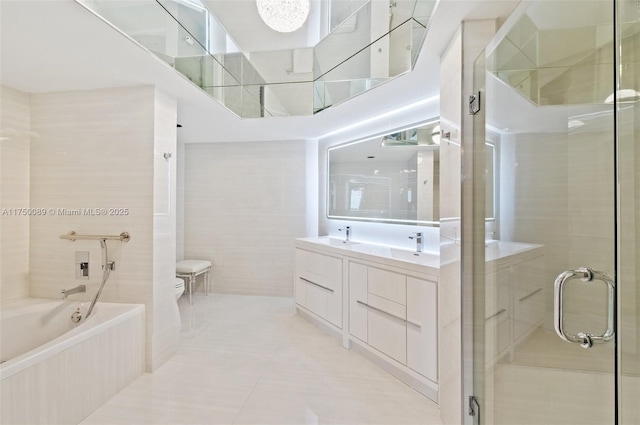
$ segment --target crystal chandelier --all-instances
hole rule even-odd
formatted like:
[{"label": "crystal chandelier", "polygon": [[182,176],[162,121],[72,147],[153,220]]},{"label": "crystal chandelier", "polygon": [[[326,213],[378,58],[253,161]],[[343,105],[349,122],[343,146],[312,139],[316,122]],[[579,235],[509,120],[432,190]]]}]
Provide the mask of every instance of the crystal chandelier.
[{"label": "crystal chandelier", "polygon": [[308,16],[310,8],[310,0],[256,0],[257,8],[260,16],[265,23],[271,28],[276,31],[285,33],[292,32],[300,28],[304,23]]}]

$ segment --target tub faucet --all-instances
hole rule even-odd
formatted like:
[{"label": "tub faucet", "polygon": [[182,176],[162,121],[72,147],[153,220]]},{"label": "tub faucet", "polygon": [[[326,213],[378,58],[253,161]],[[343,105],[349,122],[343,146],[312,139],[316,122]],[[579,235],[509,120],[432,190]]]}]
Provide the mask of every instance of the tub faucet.
[{"label": "tub faucet", "polygon": [[409,239],[415,239],[416,241],[416,253],[418,253],[423,252],[424,244],[423,237],[423,233],[421,232],[417,232],[413,234],[416,236],[409,236]]},{"label": "tub faucet", "polygon": [[345,226],[344,228],[340,228],[337,230],[342,231],[346,232],[345,233],[345,238],[344,242],[346,243],[350,241],[350,233],[351,227],[349,226]]},{"label": "tub faucet", "polygon": [[73,294],[86,292],[86,285],[80,285],[76,287],[71,289],[62,289],[60,293],[62,297],[62,299],[66,299],[68,296]]}]

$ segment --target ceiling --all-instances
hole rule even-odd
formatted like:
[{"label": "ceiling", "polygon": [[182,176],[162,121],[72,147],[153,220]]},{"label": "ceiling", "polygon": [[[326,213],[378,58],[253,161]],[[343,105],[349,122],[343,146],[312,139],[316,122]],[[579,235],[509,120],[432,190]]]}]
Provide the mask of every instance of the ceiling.
[{"label": "ceiling", "polygon": [[[357,137],[357,132],[375,132],[416,121],[409,113],[409,105],[416,105],[414,113],[424,118],[438,115],[438,101],[429,101],[440,91],[439,56],[463,19],[485,19],[508,14],[519,1],[515,0],[441,0],[433,17],[433,22],[414,70],[314,116],[241,119],[213,100],[179,73],[73,0],[1,0],[0,5],[1,33],[1,51],[0,74],[2,84],[29,93],[55,92],[129,86],[154,85],[178,99],[178,120],[183,126],[179,133],[180,140],[186,142],[302,140],[344,136]],[[253,3],[245,0],[207,0],[208,6],[214,9],[226,3]],[[248,28],[244,31],[255,37],[262,37]],[[230,15],[238,13],[231,7]],[[221,14],[220,21],[228,19]],[[384,115],[386,119],[373,119]]]},{"label": "ceiling", "polygon": [[319,26],[321,11],[320,0],[311,0],[310,5],[310,12],[305,24],[299,29],[290,33],[280,33],[271,29],[263,22],[258,13],[255,1],[245,0],[200,0],[212,13],[223,27],[227,30],[234,41],[243,52],[251,52],[308,47],[314,46],[319,40],[320,30]]}]

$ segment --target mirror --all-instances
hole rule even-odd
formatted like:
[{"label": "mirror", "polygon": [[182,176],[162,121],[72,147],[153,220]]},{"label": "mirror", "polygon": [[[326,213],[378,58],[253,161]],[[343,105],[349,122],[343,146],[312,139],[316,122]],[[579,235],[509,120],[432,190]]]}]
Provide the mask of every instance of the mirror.
[{"label": "mirror", "polygon": [[413,127],[329,148],[328,159],[327,218],[439,226],[439,154],[440,132],[439,121],[433,120]]}]

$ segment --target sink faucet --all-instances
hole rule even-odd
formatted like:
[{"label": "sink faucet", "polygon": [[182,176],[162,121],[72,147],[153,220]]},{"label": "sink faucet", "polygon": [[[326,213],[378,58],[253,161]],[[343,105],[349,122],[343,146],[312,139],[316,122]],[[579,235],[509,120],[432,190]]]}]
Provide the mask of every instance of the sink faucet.
[{"label": "sink faucet", "polygon": [[423,251],[423,246],[424,248],[423,239],[423,233],[421,232],[417,232],[413,234],[416,236],[409,236],[409,239],[415,239],[416,241],[416,253],[424,252]]},{"label": "sink faucet", "polygon": [[80,285],[76,287],[71,289],[62,289],[60,293],[62,297],[62,299],[66,299],[68,296],[73,294],[86,292],[86,285]]},{"label": "sink faucet", "polygon": [[345,231],[345,239],[344,241],[345,243],[350,241],[350,233],[351,227],[349,226],[345,226],[344,228],[340,228],[337,230],[341,231]]}]

